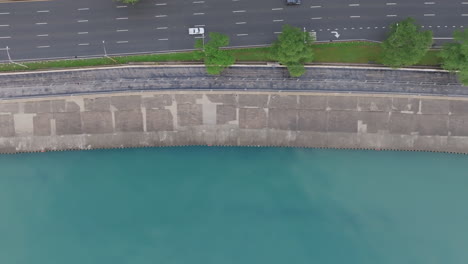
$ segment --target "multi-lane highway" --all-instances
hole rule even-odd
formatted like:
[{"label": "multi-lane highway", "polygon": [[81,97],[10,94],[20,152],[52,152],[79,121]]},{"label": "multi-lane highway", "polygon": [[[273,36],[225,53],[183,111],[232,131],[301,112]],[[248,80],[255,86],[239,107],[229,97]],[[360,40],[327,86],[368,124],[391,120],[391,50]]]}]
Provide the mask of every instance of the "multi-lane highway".
[{"label": "multi-lane highway", "polygon": [[412,16],[426,29],[434,30],[434,38],[443,40],[451,37],[454,30],[468,27],[468,0],[303,0],[301,6],[286,6],[284,0],[142,0],[134,6],[126,5],[110,0],[54,0],[44,1],[5,3],[0,2],[0,61],[7,61],[7,52],[3,49],[8,46],[13,60],[102,56],[105,48],[108,54],[139,53],[189,49],[193,48],[194,36],[188,36],[188,27],[203,26],[207,32],[219,32],[227,34],[231,37],[231,46],[243,46],[268,44],[275,40],[283,24],[289,24],[303,28],[309,32],[315,32],[319,41],[357,39],[384,40],[389,23]]}]

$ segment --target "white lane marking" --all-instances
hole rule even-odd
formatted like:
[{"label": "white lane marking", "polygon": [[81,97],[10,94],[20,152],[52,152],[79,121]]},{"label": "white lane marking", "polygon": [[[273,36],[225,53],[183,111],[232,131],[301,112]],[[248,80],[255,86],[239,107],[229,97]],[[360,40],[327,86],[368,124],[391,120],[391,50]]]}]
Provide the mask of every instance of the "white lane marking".
[{"label": "white lane marking", "polygon": [[424,16],[435,16],[435,14],[424,14]]},{"label": "white lane marking", "polygon": [[168,41],[168,38],[162,38],[164,39],[159,39],[157,40],[164,41]]},{"label": "white lane marking", "polygon": [[166,3],[158,3],[154,5],[158,6],[165,6],[168,4]]},{"label": "white lane marking", "polygon": [[236,10],[231,12],[235,13],[243,13],[247,11],[245,10]]},{"label": "white lane marking", "polygon": [[84,23],[89,21],[87,20],[79,20],[76,22],[80,23]]},{"label": "white lane marking", "polygon": [[395,14],[391,15],[385,15],[388,17],[396,17],[398,15],[393,15]]},{"label": "white lane marking", "polygon": [[76,10],[81,11],[86,11],[90,9],[91,8],[79,8]]},{"label": "white lane marking", "polygon": [[50,35],[48,34],[42,34],[38,35],[35,36],[39,37],[47,37]]},{"label": "white lane marking", "polygon": [[128,43],[128,41],[116,41],[117,44]]},{"label": "white lane marking", "polygon": [[163,30],[169,28],[167,27],[159,27],[155,29],[159,30]]},{"label": "white lane marking", "polygon": [[158,18],[167,17],[167,15],[157,15],[154,17]]},{"label": "white lane marking", "polygon": [[277,19],[279,20],[273,20],[273,22],[283,22],[285,20],[281,19]]},{"label": "white lane marking", "polygon": [[321,8],[323,6],[310,6],[310,8]]},{"label": "white lane marking", "polygon": [[249,34],[237,34],[237,36],[247,36]]},{"label": "white lane marking", "polygon": [[46,22],[39,22],[34,24],[38,25],[45,25],[49,23]]},{"label": "white lane marking", "polygon": [[9,27],[11,25],[5,24],[4,25],[0,25],[0,27]]},{"label": "white lane marking", "polygon": [[350,7],[360,6],[360,4],[349,4]]},{"label": "white lane marking", "polygon": [[314,20],[318,20],[323,18],[321,17],[314,17],[310,19]]},{"label": "white lane marking", "polygon": [[462,16],[468,16],[468,14],[462,14]]},{"label": "white lane marking", "polygon": [[87,46],[90,44],[88,43],[79,43],[78,46]]},{"label": "white lane marking", "polygon": [[82,34],[88,34],[88,32],[80,32],[76,33],[81,35]]},{"label": "white lane marking", "polygon": [[41,10],[37,11],[37,13],[48,13],[51,11],[49,10]]},{"label": "white lane marking", "polygon": [[387,6],[397,5],[397,3],[386,3]]},{"label": "white lane marking", "polygon": [[116,18],[116,20],[126,20],[129,18],[127,17],[118,17],[120,18]]},{"label": "white lane marking", "polygon": [[129,6],[123,5],[119,6],[115,7],[117,8],[127,8]]},{"label": "white lane marking", "polygon": [[0,37],[0,39],[9,39],[12,37],[10,36],[4,36]]},{"label": "white lane marking", "polygon": [[127,29],[117,29],[116,32],[126,32],[130,30]]},{"label": "white lane marking", "polygon": [[195,25],[195,27],[205,27],[205,25]]},{"label": "white lane marking", "polygon": [[444,40],[451,40],[454,38],[450,37],[433,37],[433,39]]},{"label": "white lane marking", "polygon": [[234,23],[239,25],[242,24],[246,24],[248,22],[238,22]]},{"label": "white lane marking", "polygon": [[0,13],[0,15],[7,15],[11,13],[9,12],[2,12],[4,13]]},{"label": "white lane marking", "polygon": [[360,18],[360,16],[350,16],[350,18]]},{"label": "white lane marking", "polygon": [[273,11],[276,11],[283,10],[283,8],[272,8]]},{"label": "white lane marking", "polygon": [[468,5],[468,2],[461,2],[462,5]]},{"label": "white lane marking", "polygon": [[206,13],[193,13],[193,15],[204,15]]},{"label": "white lane marking", "polygon": [[35,48],[49,48],[51,46],[38,46]]},{"label": "white lane marking", "polygon": [[431,5],[435,4],[435,2],[424,2],[425,5]]},{"label": "white lane marking", "polygon": [[191,3],[196,4],[201,4],[206,2],[204,1],[194,1]]},{"label": "white lane marking", "polygon": [[283,32],[274,32],[274,34],[281,34]]}]

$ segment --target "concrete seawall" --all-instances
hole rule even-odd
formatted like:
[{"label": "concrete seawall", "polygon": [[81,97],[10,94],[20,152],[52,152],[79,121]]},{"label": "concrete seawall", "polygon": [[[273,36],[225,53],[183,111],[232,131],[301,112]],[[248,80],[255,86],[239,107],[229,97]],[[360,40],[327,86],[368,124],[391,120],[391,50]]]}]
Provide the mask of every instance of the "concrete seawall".
[{"label": "concrete seawall", "polygon": [[430,97],[403,95],[341,94],[302,92],[195,91],[150,91],[134,93],[123,93],[9,100],[0,102],[0,153],[34,152],[58,150],[130,147],[195,145],[260,146],[278,146],[332,148],[380,149],[435,151],[462,153],[468,153],[468,98],[446,97]]}]

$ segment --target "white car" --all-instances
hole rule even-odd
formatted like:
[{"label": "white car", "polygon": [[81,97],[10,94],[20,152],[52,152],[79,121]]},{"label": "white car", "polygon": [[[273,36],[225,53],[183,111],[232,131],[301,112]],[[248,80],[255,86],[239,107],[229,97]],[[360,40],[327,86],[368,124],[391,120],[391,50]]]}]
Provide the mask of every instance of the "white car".
[{"label": "white car", "polygon": [[196,27],[198,28],[189,28],[189,35],[197,35],[204,34],[204,28],[200,27]]}]

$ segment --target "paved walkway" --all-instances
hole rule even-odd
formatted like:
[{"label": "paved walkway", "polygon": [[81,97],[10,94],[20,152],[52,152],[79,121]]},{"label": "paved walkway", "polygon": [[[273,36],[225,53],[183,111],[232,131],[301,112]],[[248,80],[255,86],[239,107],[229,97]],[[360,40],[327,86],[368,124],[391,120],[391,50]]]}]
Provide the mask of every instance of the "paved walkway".
[{"label": "paved walkway", "polygon": [[181,67],[155,66],[127,66],[107,69],[91,70],[67,70],[55,72],[41,72],[6,74],[0,74],[0,98],[9,98],[91,93],[102,93],[122,91],[174,90],[265,90],[296,91],[349,92],[382,93],[424,94],[431,95],[468,96],[468,89],[459,84],[455,75],[442,71],[396,70],[377,68],[365,68],[309,67],[305,75],[299,78],[289,78],[287,71],[281,67],[271,67],[235,66],[226,70],[221,76],[211,76],[207,75],[203,66],[185,66]]}]

